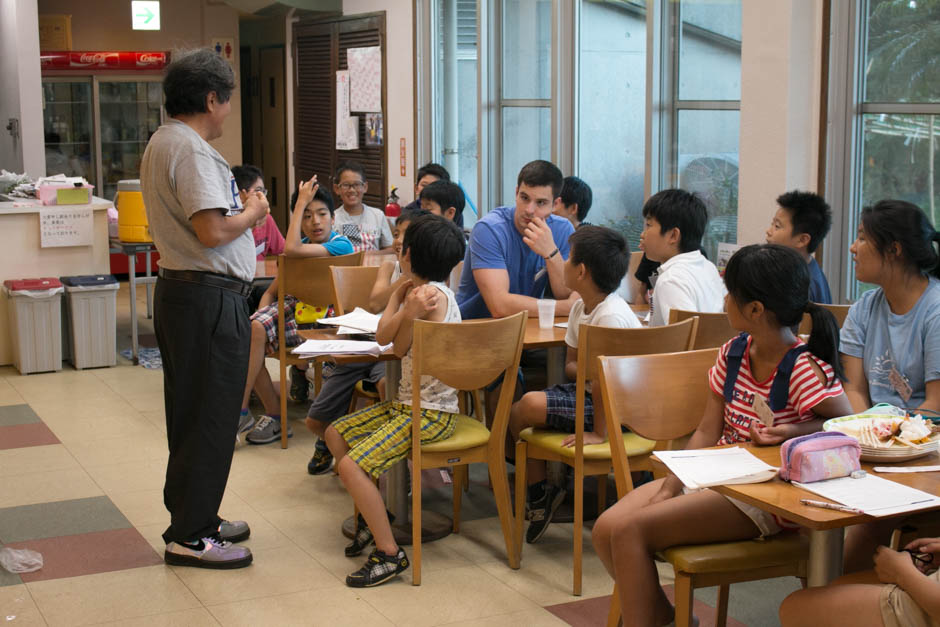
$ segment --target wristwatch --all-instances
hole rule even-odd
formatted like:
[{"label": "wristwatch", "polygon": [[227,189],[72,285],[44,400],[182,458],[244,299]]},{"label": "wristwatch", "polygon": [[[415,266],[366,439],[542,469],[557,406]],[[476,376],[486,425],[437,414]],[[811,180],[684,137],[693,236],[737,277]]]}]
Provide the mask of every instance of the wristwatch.
[{"label": "wristwatch", "polygon": [[550,259],[560,252],[558,248],[556,247],[552,253],[551,253],[543,259],[547,260]]}]

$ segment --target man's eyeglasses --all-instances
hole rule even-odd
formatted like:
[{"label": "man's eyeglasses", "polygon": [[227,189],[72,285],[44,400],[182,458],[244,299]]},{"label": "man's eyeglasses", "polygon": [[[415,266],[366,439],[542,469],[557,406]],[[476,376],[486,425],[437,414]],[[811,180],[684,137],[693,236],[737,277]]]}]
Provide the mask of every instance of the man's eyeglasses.
[{"label": "man's eyeglasses", "polygon": [[250,193],[260,192],[260,193],[266,197],[267,197],[268,193],[268,191],[265,187],[261,186],[262,187],[256,187],[249,190]]},{"label": "man's eyeglasses", "polygon": [[366,185],[364,182],[358,182],[350,183],[339,183],[338,186],[345,191],[350,191],[355,190],[364,189]]}]

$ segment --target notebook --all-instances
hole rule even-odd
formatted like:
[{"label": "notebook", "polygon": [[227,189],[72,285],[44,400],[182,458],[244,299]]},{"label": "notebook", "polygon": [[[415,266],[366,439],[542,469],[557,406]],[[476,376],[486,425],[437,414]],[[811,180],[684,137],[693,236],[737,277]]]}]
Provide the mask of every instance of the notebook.
[{"label": "notebook", "polygon": [[339,326],[354,329],[358,332],[376,333],[381,315],[373,314],[361,308],[357,307],[351,313],[339,316],[328,318],[323,318],[319,320],[321,325]]},{"label": "notebook", "polygon": [[717,449],[699,449],[675,451],[658,451],[654,453],[685,486],[691,489],[696,489],[722,485],[758,483],[770,480],[777,474],[777,468],[767,464],[745,449],[738,447]]},{"label": "notebook", "polygon": [[382,346],[373,341],[339,340],[307,340],[290,351],[300,357],[314,357],[324,355],[369,355],[377,357],[387,349],[391,348],[392,344]]},{"label": "notebook", "polygon": [[860,478],[844,477],[809,483],[801,483],[793,482],[793,485],[836,502],[862,511],[869,515],[878,517],[919,510],[940,505],[940,498],[923,491],[899,483],[878,477],[870,474]]}]

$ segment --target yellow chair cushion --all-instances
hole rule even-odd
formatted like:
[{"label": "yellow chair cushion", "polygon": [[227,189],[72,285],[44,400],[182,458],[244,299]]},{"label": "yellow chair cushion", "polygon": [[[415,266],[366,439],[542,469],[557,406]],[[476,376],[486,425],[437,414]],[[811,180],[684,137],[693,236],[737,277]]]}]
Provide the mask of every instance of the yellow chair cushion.
[{"label": "yellow chair cushion", "polygon": [[432,453],[462,450],[484,445],[489,441],[490,433],[486,426],[479,421],[467,415],[457,414],[457,424],[454,434],[449,438],[440,441],[422,445],[422,451]]},{"label": "yellow chair cushion", "polygon": [[367,390],[363,387],[363,380],[359,380],[355,386],[355,394],[365,397],[373,399],[378,399],[379,395],[377,391]]},{"label": "yellow chair cushion", "polygon": [[[550,430],[527,428],[521,432],[520,437],[527,442],[544,449],[554,451],[562,455],[573,459],[575,454],[574,447],[563,447],[562,443],[570,434]],[[623,433],[622,437],[624,446],[629,457],[647,454],[653,451],[656,441],[644,439],[634,433]],[[585,459],[597,460],[610,459],[610,447],[608,442],[600,444],[593,444],[584,446],[584,455]]]},{"label": "yellow chair cushion", "polygon": [[798,533],[785,532],[762,540],[753,540],[672,547],[662,552],[665,559],[672,564],[677,571],[688,573],[714,573],[747,570],[780,565],[792,562],[808,560],[809,539]]}]

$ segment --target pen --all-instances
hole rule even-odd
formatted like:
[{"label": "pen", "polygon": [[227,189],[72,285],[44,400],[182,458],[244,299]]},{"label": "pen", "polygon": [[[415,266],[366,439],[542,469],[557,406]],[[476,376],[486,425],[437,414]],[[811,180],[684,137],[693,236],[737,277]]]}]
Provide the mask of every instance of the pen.
[{"label": "pen", "polygon": [[838,504],[814,500],[808,499],[801,499],[800,502],[804,505],[828,509],[849,513],[858,514],[865,514],[862,510]]}]

